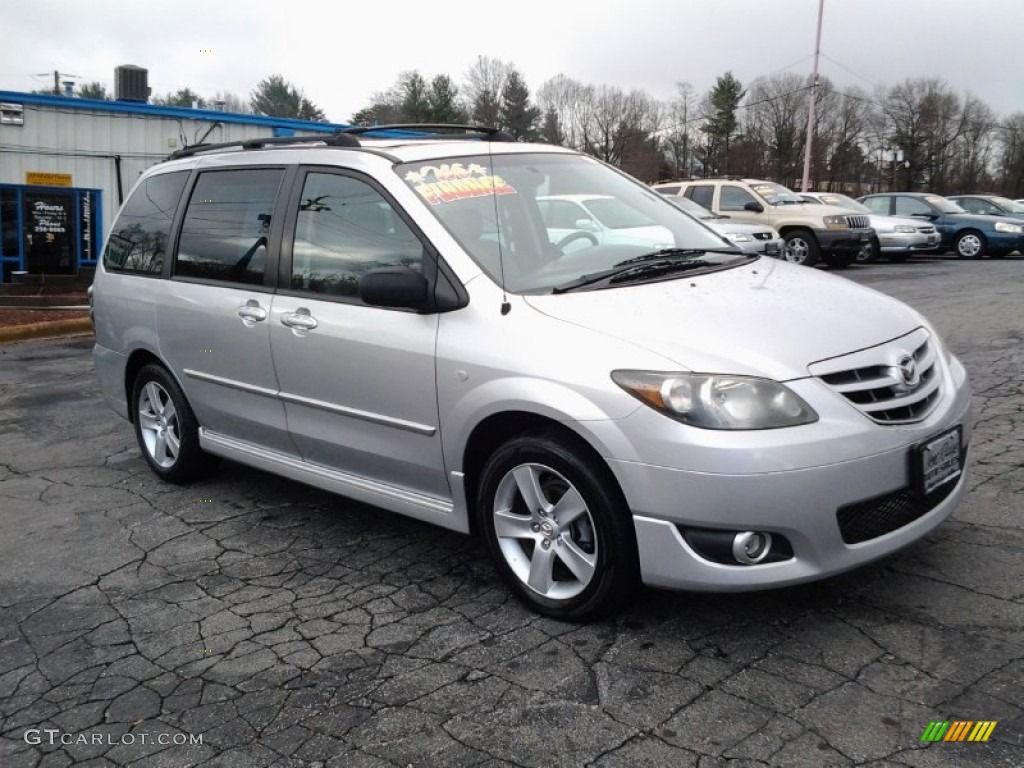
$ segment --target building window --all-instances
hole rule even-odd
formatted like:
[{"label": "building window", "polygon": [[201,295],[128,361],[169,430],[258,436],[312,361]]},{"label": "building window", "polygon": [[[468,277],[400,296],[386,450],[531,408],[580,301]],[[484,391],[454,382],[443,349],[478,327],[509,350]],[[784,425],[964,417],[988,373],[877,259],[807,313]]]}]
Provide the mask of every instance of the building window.
[{"label": "building window", "polygon": [[24,124],[24,116],[23,105],[19,103],[7,102],[0,102],[0,124],[5,125],[15,125],[20,126]]}]

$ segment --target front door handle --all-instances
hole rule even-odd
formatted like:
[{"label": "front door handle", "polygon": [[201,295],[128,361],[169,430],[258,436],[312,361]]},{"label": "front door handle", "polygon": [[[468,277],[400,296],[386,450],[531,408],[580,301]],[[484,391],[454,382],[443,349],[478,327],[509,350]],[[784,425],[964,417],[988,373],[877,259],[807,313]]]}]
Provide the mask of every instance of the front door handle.
[{"label": "front door handle", "polygon": [[251,299],[244,305],[237,308],[237,315],[248,325],[253,322],[265,320],[268,316],[268,311],[261,306],[257,300]]},{"label": "front door handle", "polygon": [[281,318],[281,323],[286,326],[296,330],[308,331],[314,329],[318,326],[318,322],[310,313],[308,309],[304,307],[299,307],[294,313],[284,314]]}]

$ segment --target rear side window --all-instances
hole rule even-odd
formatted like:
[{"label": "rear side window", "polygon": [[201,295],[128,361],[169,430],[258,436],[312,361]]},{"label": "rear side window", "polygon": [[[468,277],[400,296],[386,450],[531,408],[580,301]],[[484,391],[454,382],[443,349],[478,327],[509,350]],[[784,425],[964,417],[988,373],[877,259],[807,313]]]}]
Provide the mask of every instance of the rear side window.
[{"label": "rear side window", "polygon": [[671,185],[667,186],[660,186],[655,189],[655,191],[663,195],[669,196],[673,196],[678,195],[680,189],[680,185]]},{"label": "rear side window", "polygon": [[175,276],[251,284],[262,284],[265,276],[271,219],[277,196],[284,174],[283,169],[253,169],[201,172],[190,197],[182,225],[174,271]]},{"label": "rear side window", "polygon": [[713,185],[694,185],[687,188],[685,192],[685,196],[708,209],[712,209],[714,188]]},{"label": "rear side window", "polygon": [[153,175],[140,183],[125,205],[110,234],[103,256],[103,264],[107,270],[159,275],[162,271],[167,242],[176,208],[189,174],[187,171]]}]

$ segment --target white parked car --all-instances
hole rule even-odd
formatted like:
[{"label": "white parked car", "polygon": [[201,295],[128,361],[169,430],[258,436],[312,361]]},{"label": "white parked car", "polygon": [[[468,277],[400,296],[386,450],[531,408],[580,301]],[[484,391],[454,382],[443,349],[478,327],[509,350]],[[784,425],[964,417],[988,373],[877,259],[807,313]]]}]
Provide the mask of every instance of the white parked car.
[{"label": "white parked car", "polygon": [[[373,128],[321,137],[250,139],[232,146],[191,147],[143,173],[116,218],[93,283],[94,364],[106,401],[133,425],[141,455],[158,477],[173,483],[193,482],[223,457],[482,539],[509,588],[536,612],[567,620],[588,620],[626,605],[638,582],[675,589],[733,591],[779,587],[823,578],[888,555],[926,536],[949,516],[965,492],[972,398],[965,370],[924,316],[897,300],[839,277],[739,251],[647,187],[589,156],[558,147],[513,142],[488,129],[460,138],[372,138]],[[563,202],[575,206],[564,226],[549,228],[541,212]]]},{"label": "white parked car", "polygon": [[861,203],[843,194],[828,192],[801,192],[801,196],[808,202],[845,208],[868,216],[871,227],[876,233],[857,255],[857,263],[870,263],[882,256],[894,262],[906,261],[915,253],[934,253],[939,250],[940,236],[935,226],[929,222],[909,217],[877,215]]},{"label": "white parked car", "polygon": [[716,214],[688,198],[684,197],[666,195],[665,199],[717,232],[735,246],[748,253],[762,253],[772,256],[779,256],[783,253],[784,243],[779,233],[767,225],[753,224],[734,220],[727,216]]}]

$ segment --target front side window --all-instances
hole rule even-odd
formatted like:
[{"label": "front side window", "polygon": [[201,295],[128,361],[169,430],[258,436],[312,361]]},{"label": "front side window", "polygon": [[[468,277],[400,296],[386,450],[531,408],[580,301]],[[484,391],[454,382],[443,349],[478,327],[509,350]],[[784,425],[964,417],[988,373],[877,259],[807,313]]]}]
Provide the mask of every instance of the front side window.
[{"label": "front side window", "polygon": [[913,215],[930,215],[932,212],[931,208],[923,201],[916,198],[904,196],[900,196],[896,198],[894,211],[896,215],[902,215],[906,216]]},{"label": "front side window", "polygon": [[714,268],[743,263],[745,258],[739,251],[723,247],[721,239],[650,188],[588,156],[549,152],[519,152],[421,161],[395,166],[396,172],[487,275],[498,284],[513,292],[550,292],[578,280],[672,252],[672,259],[689,259]]},{"label": "front side window", "polygon": [[731,211],[744,211],[746,204],[753,202],[757,202],[755,198],[743,188],[731,185],[723,185],[721,191],[720,210]]},{"label": "front side window", "polygon": [[392,206],[370,185],[358,179],[343,175],[309,172],[304,183],[297,216],[290,283],[291,289],[331,295],[353,297],[358,295],[359,279],[368,271],[382,267],[405,266],[421,271],[423,264],[423,246]]},{"label": "front side window", "polygon": [[104,267],[109,270],[159,275],[162,271],[167,242],[176,208],[189,174],[186,170],[151,176],[140,183],[126,203],[109,236],[103,256]]},{"label": "front side window", "polygon": [[254,168],[241,170],[209,171],[201,173],[190,197],[182,226],[174,272],[178,276],[259,285],[264,283],[272,213],[284,173],[281,169]]}]

